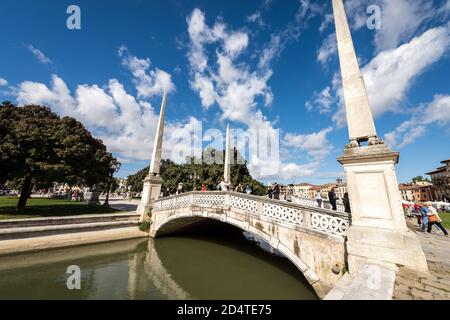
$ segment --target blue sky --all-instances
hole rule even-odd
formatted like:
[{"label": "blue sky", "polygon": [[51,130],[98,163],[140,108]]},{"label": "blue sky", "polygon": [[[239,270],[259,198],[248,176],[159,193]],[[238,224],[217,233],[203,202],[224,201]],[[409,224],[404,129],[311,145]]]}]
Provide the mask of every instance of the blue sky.
[{"label": "blue sky", "polygon": [[[244,130],[261,129],[279,133],[280,162],[276,169],[264,174],[262,169],[274,164],[250,159],[253,174],[261,180],[272,181],[325,183],[343,174],[342,167],[335,161],[348,141],[330,1],[297,0],[221,1],[159,1],[127,0],[99,1],[5,0],[0,2],[0,42],[0,100],[10,100],[20,104],[33,103],[45,104],[61,115],[74,116],[105,142],[108,147],[123,163],[119,176],[125,176],[149,164],[162,91],[169,91],[166,119],[165,156],[172,157],[174,150],[184,150],[189,143],[179,139],[190,135],[194,128],[225,131],[226,125]],[[393,149],[401,152],[398,178],[402,183],[433,169],[450,156],[450,23],[450,0],[411,0],[345,0],[358,57],[367,87],[378,134]],[[73,3],[81,8],[81,30],[68,30],[66,9]],[[367,6],[377,4],[381,10],[381,30],[366,28]]]}]

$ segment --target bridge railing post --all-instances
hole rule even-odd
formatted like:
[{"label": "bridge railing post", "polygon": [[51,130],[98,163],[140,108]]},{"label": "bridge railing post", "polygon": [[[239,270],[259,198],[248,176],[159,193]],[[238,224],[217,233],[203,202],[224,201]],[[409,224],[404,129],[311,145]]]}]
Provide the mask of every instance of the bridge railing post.
[{"label": "bridge railing post", "polygon": [[224,204],[226,207],[230,207],[230,194],[225,194],[224,197]]},{"label": "bridge railing post", "polygon": [[194,206],[195,205],[194,201],[195,199],[194,198],[195,194],[190,194],[190,199],[189,200],[190,206]]},{"label": "bridge railing post", "polygon": [[308,210],[303,210],[303,223],[305,227],[311,227],[311,212]]},{"label": "bridge railing post", "polygon": [[263,201],[257,201],[257,213],[261,218],[263,215]]}]

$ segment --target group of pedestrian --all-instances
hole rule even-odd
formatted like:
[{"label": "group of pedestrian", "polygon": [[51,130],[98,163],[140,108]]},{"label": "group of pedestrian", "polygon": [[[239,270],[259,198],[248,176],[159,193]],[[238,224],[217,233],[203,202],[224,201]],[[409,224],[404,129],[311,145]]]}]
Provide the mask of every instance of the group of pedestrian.
[{"label": "group of pedestrian", "polygon": [[173,193],[177,195],[182,194],[184,192],[183,187],[183,183],[181,182],[179,182],[176,188],[172,190],[168,187],[167,188],[163,190],[162,195],[164,197],[168,197],[172,195]]},{"label": "group of pedestrian", "polygon": [[417,205],[420,209],[419,213],[417,216],[418,220],[418,224],[420,227],[420,231],[425,232],[431,233],[433,225],[443,232],[445,236],[448,236],[448,232],[442,224],[442,221],[437,211],[430,202],[422,203]]},{"label": "group of pedestrian", "polygon": [[242,184],[240,183],[235,187],[233,189],[233,185],[222,177],[219,184],[218,185],[217,189],[221,191],[228,191],[233,190],[234,192],[241,193],[252,194],[253,191],[249,185],[246,186],[244,190],[244,188]]},{"label": "group of pedestrian", "polygon": [[[217,190],[226,192],[228,191],[232,191],[240,193],[252,194],[253,191],[251,187],[248,185],[244,188],[242,184],[240,183],[235,187],[233,187],[231,183],[225,180],[224,177],[221,177],[217,185]],[[164,189],[161,193],[162,197],[168,197],[172,195],[173,194],[178,195],[183,193],[184,191],[182,182],[179,182],[176,188],[172,190],[168,187]],[[207,188],[206,183],[202,183],[201,186],[201,192],[205,192],[208,191]]]},{"label": "group of pedestrian", "polygon": [[280,200],[280,186],[276,181],[273,185],[269,185],[267,191],[267,197],[271,199]]},{"label": "group of pedestrian", "polygon": [[[334,187],[328,193],[328,200],[331,206],[331,210],[337,211],[337,198]],[[342,201],[344,206],[344,211],[347,213],[351,213],[351,210],[349,197],[348,192],[346,192],[343,197]],[[321,191],[318,191],[315,196],[315,199],[319,208],[323,208],[324,202]]]},{"label": "group of pedestrian", "polygon": [[83,201],[84,199],[84,193],[81,191],[76,190],[71,193],[71,201]]}]

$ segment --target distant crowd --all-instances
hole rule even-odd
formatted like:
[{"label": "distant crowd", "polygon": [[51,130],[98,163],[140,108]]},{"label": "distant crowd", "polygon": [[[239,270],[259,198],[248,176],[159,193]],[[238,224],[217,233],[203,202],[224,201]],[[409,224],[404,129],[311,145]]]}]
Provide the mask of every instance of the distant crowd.
[{"label": "distant crowd", "polygon": [[411,204],[404,203],[403,208],[405,213],[408,218],[417,218],[417,223],[420,229],[419,231],[431,233],[433,226],[435,226],[437,230],[439,230],[443,232],[445,236],[448,236],[448,232],[442,224],[442,220],[438,213],[437,208],[430,202],[424,202]]},{"label": "distant crowd", "polygon": [[[240,182],[237,186],[233,186],[230,182],[227,181],[222,177],[218,182],[216,186],[216,190],[221,191],[232,191],[241,193],[252,194],[253,192],[252,188],[248,185],[244,187]],[[163,197],[168,197],[172,195],[178,195],[185,192],[184,189],[184,184],[180,181],[175,189],[170,189],[168,186],[162,193]],[[202,182],[200,192],[204,192],[208,191],[206,184],[207,183],[203,183]]]}]

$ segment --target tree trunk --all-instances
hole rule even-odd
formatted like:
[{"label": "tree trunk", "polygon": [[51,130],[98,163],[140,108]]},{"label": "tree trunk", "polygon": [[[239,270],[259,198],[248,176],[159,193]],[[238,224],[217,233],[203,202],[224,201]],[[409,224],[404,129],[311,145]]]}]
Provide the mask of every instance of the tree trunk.
[{"label": "tree trunk", "polygon": [[31,176],[26,176],[23,184],[19,200],[17,206],[17,210],[19,211],[25,209],[28,198],[29,198],[32,186],[32,180]]}]

